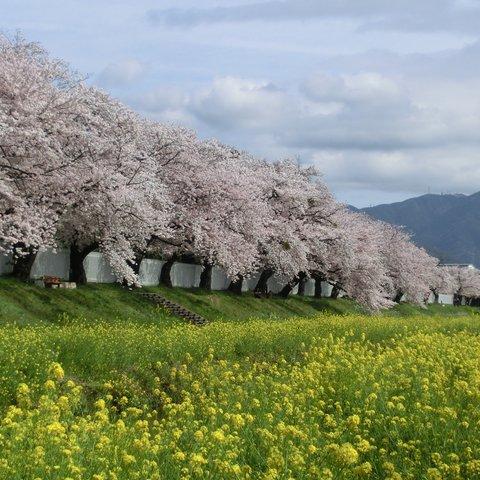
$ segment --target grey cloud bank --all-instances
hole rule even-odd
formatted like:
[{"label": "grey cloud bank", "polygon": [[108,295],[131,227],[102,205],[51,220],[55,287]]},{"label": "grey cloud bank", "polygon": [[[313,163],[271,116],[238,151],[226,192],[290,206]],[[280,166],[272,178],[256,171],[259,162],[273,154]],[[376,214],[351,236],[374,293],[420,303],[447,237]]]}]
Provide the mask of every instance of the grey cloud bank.
[{"label": "grey cloud bank", "polygon": [[333,0],[278,0],[274,1],[237,3],[227,6],[216,6],[204,8],[197,7],[185,9],[181,8],[153,9],[148,12],[148,17],[151,22],[180,26],[192,26],[209,23],[263,21],[303,21],[321,18],[342,18],[360,20],[359,28],[367,30],[372,29],[424,31],[432,31],[477,32],[480,7],[476,1],[442,0],[403,0],[392,2],[381,0],[347,0],[343,1]]}]

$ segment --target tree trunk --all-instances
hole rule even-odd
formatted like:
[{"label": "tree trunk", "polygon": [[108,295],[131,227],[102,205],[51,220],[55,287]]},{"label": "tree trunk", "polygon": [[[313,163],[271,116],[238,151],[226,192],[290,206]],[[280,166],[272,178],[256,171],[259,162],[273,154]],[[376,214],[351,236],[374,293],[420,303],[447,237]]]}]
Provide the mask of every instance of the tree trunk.
[{"label": "tree trunk", "polygon": [[396,303],[400,303],[401,300],[403,296],[403,292],[402,291],[398,291],[395,296],[394,298],[394,302]]},{"label": "tree trunk", "polygon": [[21,256],[14,254],[12,276],[20,280],[24,281],[28,281],[30,278],[30,273],[38,251],[29,248],[27,253]]},{"label": "tree trunk", "polygon": [[456,306],[460,306],[461,304],[461,295],[460,295],[457,293],[455,293],[453,297],[453,305]]},{"label": "tree trunk", "polygon": [[280,297],[287,298],[293,289],[297,284],[299,280],[298,276],[296,276],[286,284],[278,294]]},{"label": "tree trunk", "polygon": [[439,303],[439,293],[435,291],[433,291],[434,299],[434,303],[437,304]]},{"label": "tree trunk", "polygon": [[211,291],[212,273],[213,269],[213,265],[206,263],[203,265],[203,269],[201,273],[199,287],[204,290]]},{"label": "tree trunk", "polygon": [[76,285],[83,285],[87,283],[86,273],[84,266],[84,260],[88,254],[94,251],[98,246],[97,244],[93,244],[89,246],[83,248],[79,248],[76,244],[72,244],[70,248],[70,266],[69,281],[78,283]]},{"label": "tree trunk", "polygon": [[174,257],[172,257],[166,261],[162,267],[160,274],[159,283],[169,288],[172,288],[171,270],[176,260],[176,257],[172,256]]},{"label": "tree trunk", "polygon": [[332,292],[331,290],[330,298],[335,299],[337,299],[339,295],[340,291],[340,289],[337,285],[333,285]]},{"label": "tree trunk", "polygon": [[305,296],[305,289],[307,281],[307,276],[305,272],[301,272],[299,275],[298,290],[298,295],[301,296]]},{"label": "tree trunk", "polygon": [[254,294],[257,296],[266,296],[268,293],[268,282],[269,278],[273,275],[273,270],[271,269],[265,269],[267,270],[263,270],[258,281],[256,286],[254,290]]},{"label": "tree trunk", "polygon": [[316,299],[322,298],[322,284],[325,280],[325,276],[320,274],[316,274],[315,276],[314,274],[315,285],[314,298],[318,298]]},{"label": "tree trunk", "polygon": [[243,280],[243,276],[239,275],[236,280],[232,280],[228,288],[228,291],[240,295],[242,294]]}]

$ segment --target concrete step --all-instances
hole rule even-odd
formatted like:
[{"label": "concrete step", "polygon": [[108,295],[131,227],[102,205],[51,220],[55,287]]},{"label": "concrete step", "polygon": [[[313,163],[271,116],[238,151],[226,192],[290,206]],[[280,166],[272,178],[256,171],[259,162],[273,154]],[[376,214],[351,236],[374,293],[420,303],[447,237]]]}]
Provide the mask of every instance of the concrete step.
[{"label": "concrete step", "polygon": [[170,312],[170,313],[185,319],[191,323],[198,326],[203,325],[207,323],[206,319],[195,313],[190,311],[175,303],[165,298],[159,294],[149,293],[141,293],[139,294],[156,304],[161,305],[167,308]]}]

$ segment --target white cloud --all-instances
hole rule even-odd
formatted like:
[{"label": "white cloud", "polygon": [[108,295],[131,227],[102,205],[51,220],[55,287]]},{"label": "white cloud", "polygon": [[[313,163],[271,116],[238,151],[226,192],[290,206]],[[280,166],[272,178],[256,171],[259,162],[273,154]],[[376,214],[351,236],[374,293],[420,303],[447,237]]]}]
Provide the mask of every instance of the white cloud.
[{"label": "white cloud", "polygon": [[303,161],[317,164],[334,190],[358,192],[376,192],[376,199],[383,192],[420,194],[430,190],[434,192],[459,191],[471,193],[479,189],[480,183],[480,99],[474,100],[480,81],[423,80],[384,75],[378,72],[364,72],[356,74],[330,74],[318,73],[299,83],[298,88],[281,89],[270,82],[232,77],[216,78],[208,85],[184,94],[163,92],[159,89],[144,96],[142,102],[159,115],[168,112],[171,118],[185,118],[201,132],[206,132],[270,158],[280,155],[300,155]]},{"label": "white cloud", "polygon": [[473,193],[477,191],[480,184],[480,166],[478,152],[474,149],[462,147],[463,148],[435,148],[419,150],[412,150],[408,152],[366,152],[358,151],[346,152],[316,151],[312,156],[311,161],[325,173],[326,180],[338,190],[345,191],[352,190],[373,190],[387,192],[408,192],[415,195],[426,193],[430,191],[434,193]]},{"label": "white cloud", "polygon": [[250,80],[231,77],[216,78],[209,87],[200,90],[193,95],[189,105],[190,111],[202,121],[220,129],[233,129],[238,128],[252,130],[259,132],[266,130],[270,131],[282,116],[288,115],[293,108],[286,95],[274,85],[268,82],[258,82]]},{"label": "white cloud", "polygon": [[370,72],[351,75],[343,75],[337,76],[321,74],[314,75],[307,80],[303,85],[303,89],[306,95],[312,100],[321,101],[349,103],[363,103],[374,104],[381,103],[383,107],[387,103],[398,103],[402,93],[399,85],[393,80],[375,72]]}]

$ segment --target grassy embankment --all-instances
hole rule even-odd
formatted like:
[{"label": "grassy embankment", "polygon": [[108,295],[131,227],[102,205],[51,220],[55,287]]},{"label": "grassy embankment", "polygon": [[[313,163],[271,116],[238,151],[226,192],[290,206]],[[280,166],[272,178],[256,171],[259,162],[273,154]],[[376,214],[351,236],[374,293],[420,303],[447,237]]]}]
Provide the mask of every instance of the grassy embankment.
[{"label": "grassy embankment", "polygon": [[[94,321],[101,319],[110,320],[131,320],[143,323],[155,322],[170,325],[173,319],[163,309],[159,309],[138,295],[117,285],[103,284],[92,284],[73,290],[47,290],[6,278],[0,278],[0,323],[16,322],[22,325],[46,322],[56,322],[64,315],[74,318],[81,318]],[[250,293],[239,296],[225,292],[208,292],[192,289],[150,287],[143,290],[157,292],[210,320],[241,321],[250,318],[276,318],[283,319],[297,316],[308,317],[324,314],[362,314],[366,311],[350,300],[340,299],[334,300],[327,298],[318,300],[308,297],[291,296],[287,299],[276,298],[256,299]],[[391,316],[404,316],[421,315],[450,316],[467,315],[474,311],[468,307],[456,308],[449,306],[432,305],[425,309],[406,304],[401,304],[383,314]]]}]

